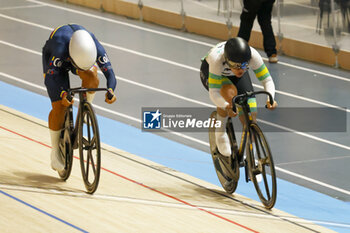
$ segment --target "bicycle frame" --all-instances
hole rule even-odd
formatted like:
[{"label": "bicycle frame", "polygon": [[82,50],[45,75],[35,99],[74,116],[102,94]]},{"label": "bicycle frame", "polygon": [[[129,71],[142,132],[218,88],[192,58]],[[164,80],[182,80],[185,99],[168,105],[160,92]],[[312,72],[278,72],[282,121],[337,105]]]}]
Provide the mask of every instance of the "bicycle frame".
[{"label": "bicycle frame", "polygon": [[74,125],[73,118],[73,107],[72,105],[68,107],[67,112],[68,110],[69,124],[71,135],[71,140],[73,149],[77,149],[78,147],[78,128],[79,122],[83,119],[81,119],[82,117],[81,110],[85,101],[86,101],[86,97],[84,96],[84,92],[79,92],[79,98],[80,102],[79,103],[77,116]]},{"label": "bicycle frame", "polygon": [[[251,135],[249,133],[250,127],[250,123],[251,125],[252,121],[249,114],[249,106],[248,104],[245,104],[241,105],[243,111],[245,124],[243,127],[240,143],[240,144],[238,148],[235,148],[235,152],[239,162],[240,166],[244,166],[246,165],[241,163],[243,163],[243,158],[247,141],[247,137]],[[232,135],[233,139],[237,142],[234,129],[233,126],[232,122],[231,124],[232,130]],[[245,169],[245,179],[247,183],[249,180],[248,169]]]},{"label": "bicycle frame", "polygon": [[[252,143],[253,139],[250,134],[250,126],[253,121],[250,114],[250,109],[249,105],[246,100],[249,98],[252,92],[248,92],[242,95],[236,96],[235,96],[232,101],[233,107],[234,105],[233,110],[237,111],[237,109],[235,105],[236,101],[237,98],[241,97],[241,98],[238,104],[242,107],[242,110],[244,118],[244,124],[239,147],[236,151],[238,151],[237,154],[240,163],[243,162],[243,157],[247,141],[247,137],[249,136]],[[260,92],[255,92],[255,94],[268,94],[270,97],[270,102],[272,105],[272,97],[269,92],[262,91],[258,91]],[[249,169],[245,169],[246,181],[247,182],[249,181],[248,170]],[[233,139],[237,142],[234,129],[232,124]]]},{"label": "bicycle frame", "polygon": [[73,124],[73,107],[72,105],[68,107],[67,111],[68,111],[69,120],[69,124],[71,135],[71,140],[73,148],[73,149],[77,149],[78,147],[78,126],[81,120],[83,120],[82,118],[82,114],[81,114],[83,106],[86,101],[86,92],[89,91],[99,91],[103,90],[106,91],[109,89],[105,88],[88,88],[90,89],[84,88],[79,88],[73,88],[68,90],[68,97],[70,101],[72,99],[74,94],[78,92],[79,94],[79,100],[78,111],[76,119],[75,124]]}]

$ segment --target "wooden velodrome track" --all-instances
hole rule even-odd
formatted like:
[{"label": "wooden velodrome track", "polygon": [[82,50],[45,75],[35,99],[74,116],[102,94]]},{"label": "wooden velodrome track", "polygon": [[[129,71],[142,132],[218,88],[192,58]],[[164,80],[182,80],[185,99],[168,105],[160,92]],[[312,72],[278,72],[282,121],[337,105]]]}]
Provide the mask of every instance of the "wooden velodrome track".
[{"label": "wooden velodrome track", "polygon": [[332,231],[296,217],[275,209],[269,211],[264,209],[260,203],[236,194],[229,196],[223,192],[222,188],[168,168],[104,144],[102,152],[102,170],[99,188],[93,196],[85,193],[77,156],[75,159],[71,176],[66,182],[61,181],[58,176],[50,167],[49,161],[50,147],[50,140],[46,122],[1,105],[0,106],[0,154],[1,158],[0,173],[0,204],[1,208],[0,221],[1,232],[74,232],[78,231],[89,232],[270,232],[332,232]]}]

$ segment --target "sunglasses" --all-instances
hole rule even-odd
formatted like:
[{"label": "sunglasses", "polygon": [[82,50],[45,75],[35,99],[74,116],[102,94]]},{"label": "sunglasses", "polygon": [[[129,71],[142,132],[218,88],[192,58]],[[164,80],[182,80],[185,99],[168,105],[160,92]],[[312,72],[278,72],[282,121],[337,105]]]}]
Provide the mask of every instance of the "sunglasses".
[{"label": "sunglasses", "polygon": [[247,69],[249,64],[248,62],[238,63],[233,62],[228,60],[227,58],[226,61],[229,67],[233,69]]}]

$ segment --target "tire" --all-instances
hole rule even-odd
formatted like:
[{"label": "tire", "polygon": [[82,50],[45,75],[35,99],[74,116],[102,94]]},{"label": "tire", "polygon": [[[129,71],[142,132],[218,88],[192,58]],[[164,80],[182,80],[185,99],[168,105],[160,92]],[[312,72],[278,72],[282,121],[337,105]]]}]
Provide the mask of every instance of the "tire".
[{"label": "tire", "polygon": [[[224,189],[228,194],[230,194],[234,193],[237,187],[239,178],[239,164],[237,159],[231,159],[232,163],[230,167],[225,166],[223,160],[220,158],[221,156],[217,148],[215,137],[215,127],[210,127],[209,130],[209,137],[210,149],[214,165],[215,170],[218,177],[219,181]],[[229,134],[233,132],[228,131],[231,144],[231,147],[232,151],[236,151],[233,145],[233,138],[231,134]],[[216,120],[216,111],[215,111],[211,114],[210,118]],[[226,130],[230,130],[229,126]],[[231,124],[231,120],[230,123],[228,124]],[[234,157],[237,158],[237,156]]]},{"label": "tire", "polygon": [[73,150],[71,140],[71,131],[69,123],[69,115],[68,110],[65,117],[65,121],[64,128],[61,133],[59,145],[60,152],[65,162],[65,168],[62,172],[58,172],[59,175],[62,180],[66,181],[69,177],[71,173],[73,160]]},{"label": "tire", "polygon": [[[249,169],[249,174],[250,178],[253,182],[258,195],[265,208],[270,209],[274,206],[276,201],[277,195],[277,189],[276,176],[274,164],[271,152],[269,146],[263,133],[258,125],[253,122],[250,126],[251,130],[248,139],[247,150],[248,154],[247,158]],[[251,138],[255,143],[255,150],[252,149]],[[259,174],[262,179],[260,183],[258,180]]]},{"label": "tire", "polygon": [[87,193],[92,194],[95,192],[98,186],[100,175],[101,157],[101,153],[99,131],[98,125],[94,111],[90,103],[84,102],[82,110],[82,119],[79,123],[79,131],[78,133],[80,162],[82,175]]}]

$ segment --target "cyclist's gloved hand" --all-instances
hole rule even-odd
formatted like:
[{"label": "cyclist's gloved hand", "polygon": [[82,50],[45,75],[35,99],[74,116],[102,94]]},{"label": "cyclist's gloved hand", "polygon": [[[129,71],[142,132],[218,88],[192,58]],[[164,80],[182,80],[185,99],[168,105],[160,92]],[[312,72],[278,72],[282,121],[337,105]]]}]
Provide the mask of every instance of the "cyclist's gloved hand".
[{"label": "cyclist's gloved hand", "polygon": [[62,100],[61,101],[62,105],[66,106],[67,107],[73,104],[74,103],[74,99],[73,98],[70,100],[67,98],[68,94],[66,91],[62,91],[61,96]]},{"label": "cyclist's gloved hand", "polygon": [[105,102],[109,104],[111,104],[116,101],[116,97],[112,89],[110,87],[105,95]]},{"label": "cyclist's gloved hand", "polygon": [[233,112],[233,108],[231,104],[229,104],[225,109],[229,117],[233,117],[237,116],[237,114],[234,110]]},{"label": "cyclist's gloved hand", "polygon": [[268,99],[266,104],[267,108],[272,110],[276,108],[278,105],[276,101],[274,101],[273,105],[271,105],[269,100]]}]

